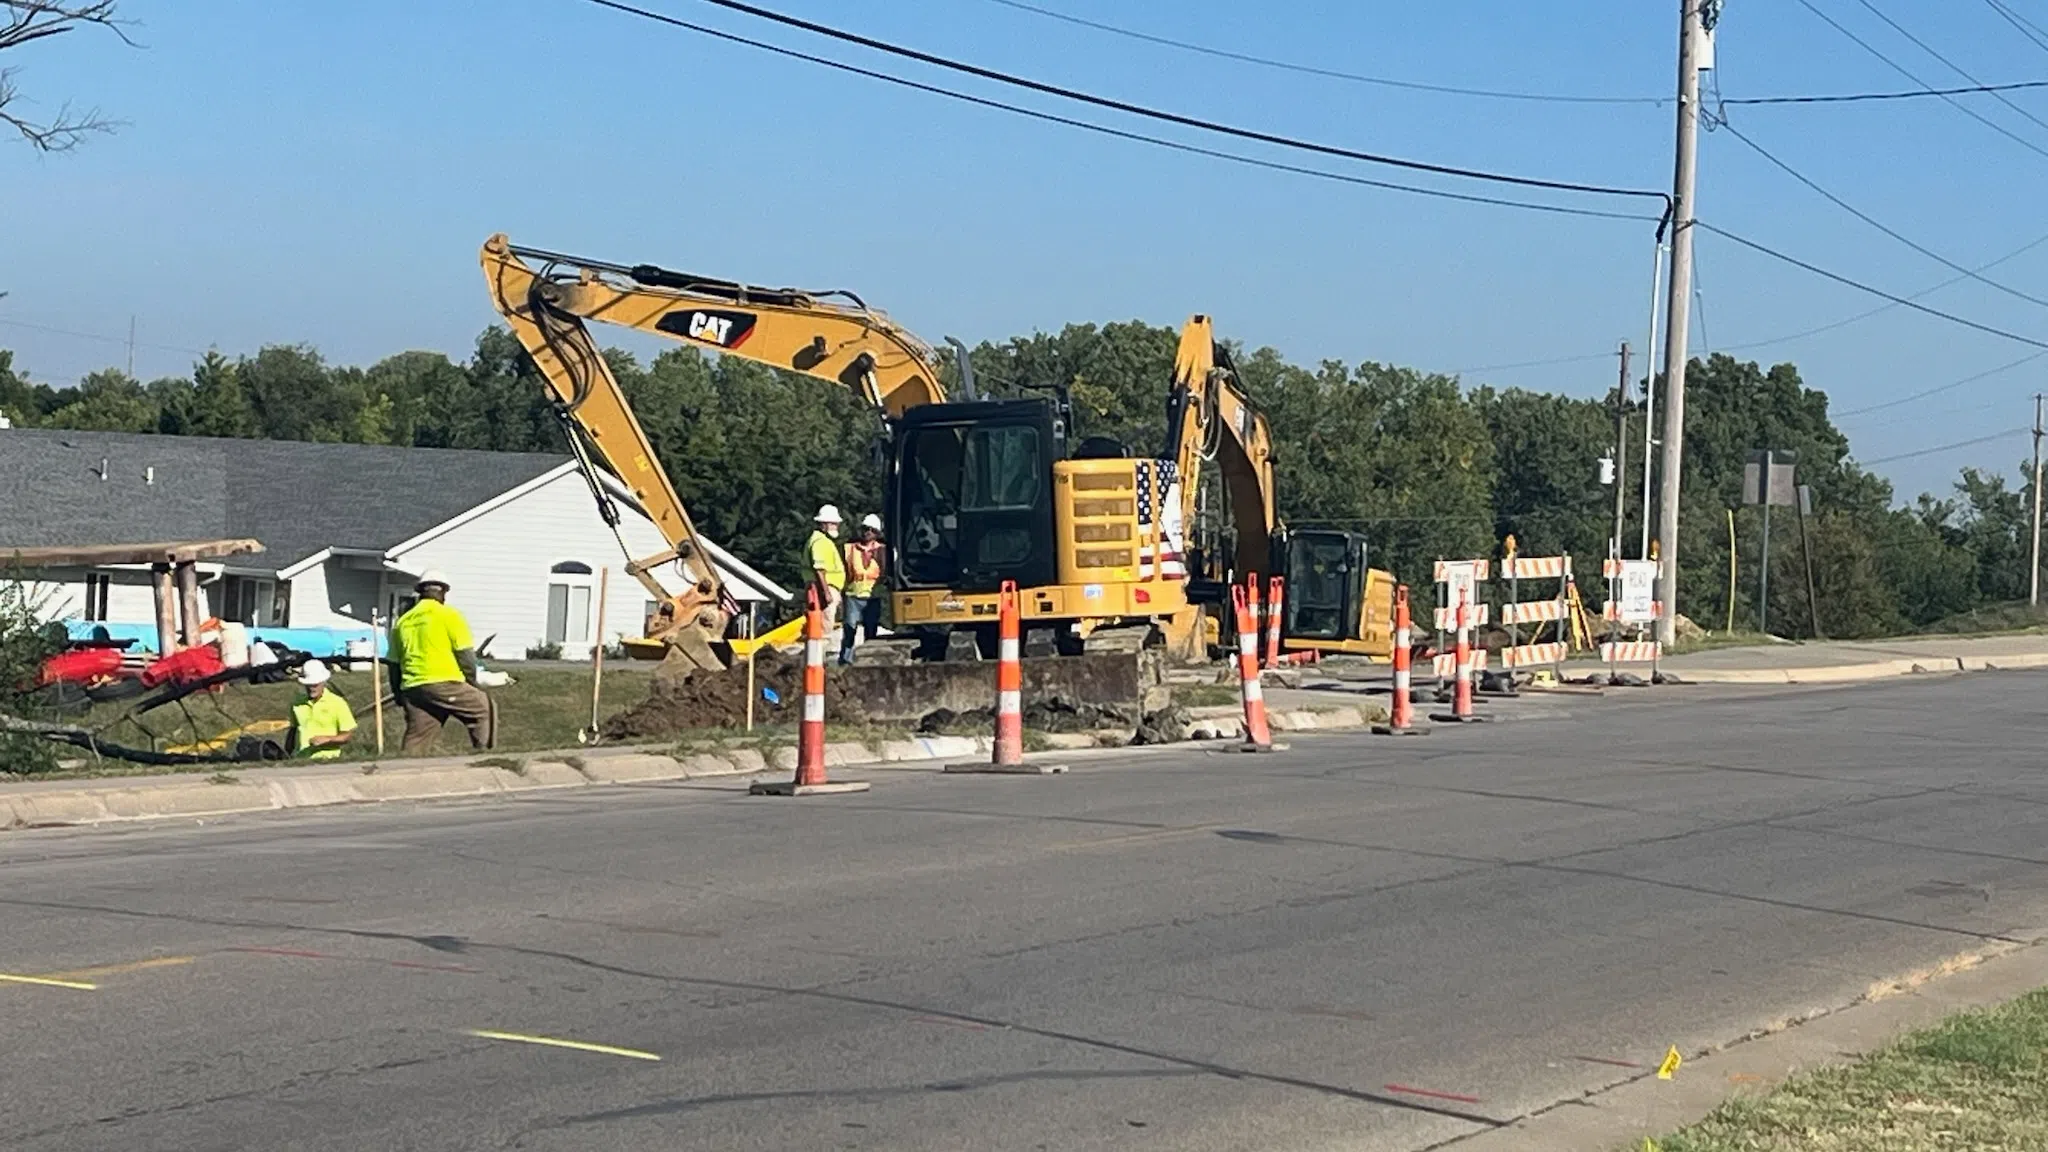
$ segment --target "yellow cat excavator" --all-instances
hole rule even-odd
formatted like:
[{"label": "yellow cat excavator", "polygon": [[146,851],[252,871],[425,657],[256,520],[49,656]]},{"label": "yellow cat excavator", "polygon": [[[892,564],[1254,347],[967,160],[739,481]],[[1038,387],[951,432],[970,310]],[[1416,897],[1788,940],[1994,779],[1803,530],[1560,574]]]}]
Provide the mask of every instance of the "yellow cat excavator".
[{"label": "yellow cat excavator", "polygon": [[[975,398],[971,365],[956,342],[966,399],[949,399],[938,380],[936,351],[851,293],[759,287],[644,265],[615,264],[513,245],[501,234],[485,242],[481,261],[495,306],[538,366],[608,520],[617,523],[594,473],[593,454],[611,467],[670,543],[666,551],[626,565],[658,605],[646,626],[647,639],[683,667],[717,668],[732,607],[702,541],[585,322],[616,324],[803,374],[850,390],[880,411],[888,443],[884,517],[894,626],[917,640],[925,659],[992,652],[1000,586],[1013,580],[1020,590],[1028,650],[1126,649],[1159,642],[1192,656],[1203,648],[1205,607],[1227,600],[1227,581],[1239,572],[1283,570],[1297,554],[1347,576],[1317,584],[1334,591],[1287,617],[1309,629],[1301,643],[1385,656],[1385,640],[1374,635],[1363,540],[1349,533],[1283,533],[1275,519],[1270,434],[1242,391],[1206,317],[1195,317],[1183,331],[1170,395],[1166,453],[1134,459],[1123,445],[1100,438],[1073,439],[1071,410],[1063,391],[1024,399]],[[1199,500],[1203,467],[1218,464],[1235,540],[1232,552],[1186,540],[1186,527],[1208,523]],[[682,590],[671,593],[655,573],[674,571]]]}]

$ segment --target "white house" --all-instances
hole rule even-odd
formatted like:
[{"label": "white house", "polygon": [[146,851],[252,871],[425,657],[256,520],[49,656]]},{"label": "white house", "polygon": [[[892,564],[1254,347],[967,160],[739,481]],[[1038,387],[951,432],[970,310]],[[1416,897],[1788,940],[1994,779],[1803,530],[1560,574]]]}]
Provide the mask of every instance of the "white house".
[{"label": "white house", "polygon": [[[623,516],[618,536],[603,522],[586,480],[569,457],[544,454],[183,437],[7,428],[0,439],[0,566],[10,547],[113,545],[172,539],[255,538],[266,550],[200,566],[210,613],[303,647],[318,648],[322,632],[362,634],[375,610],[387,618],[409,599],[415,577],[431,568],[449,574],[451,603],[463,611],[490,658],[515,660],[552,643],[568,658],[585,658],[599,638],[599,588],[604,571],[603,640],[639,635],[653,601],[624,568],[626,560],[660,553],[667,542],[612,476],[600,476]],[[134,634],[154,637],[154,603],[147,569],[115,568],[4,573],[41,582],[54,617],[146,630]],[[707,542],[730,593],[745,606],[786,601],[791,594],[736,557]],[[660,574],[669,587],[682,587],[672,566]]]}]

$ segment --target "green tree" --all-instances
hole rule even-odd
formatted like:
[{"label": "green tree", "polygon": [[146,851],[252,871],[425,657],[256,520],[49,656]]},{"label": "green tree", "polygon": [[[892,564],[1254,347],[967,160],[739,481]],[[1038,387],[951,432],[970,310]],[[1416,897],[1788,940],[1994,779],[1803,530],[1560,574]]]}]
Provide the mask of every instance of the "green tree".
[{"label": "green tree", "polygon": [[258,434],[257,416],[242,385],[238,367],[219,353],[211,351],[193,367],[188,434],[214,437],[249,438]]},{"label": "green tree", "polygon": [[46,384],[32,383],[14,369],[12,350],[0,349],[0,414],[5,416],[14,424],[25,427],[34,425],[60,404],[56,391]]},{"label": "green tree", "polygon": [[157,431],[160,413],[157,402],[142,384],[120,370],[107,369],[88,374],[76,388],[62,395],[64,403],[48,415],[44,422],[47,426],[72,429],[139,433]]}]

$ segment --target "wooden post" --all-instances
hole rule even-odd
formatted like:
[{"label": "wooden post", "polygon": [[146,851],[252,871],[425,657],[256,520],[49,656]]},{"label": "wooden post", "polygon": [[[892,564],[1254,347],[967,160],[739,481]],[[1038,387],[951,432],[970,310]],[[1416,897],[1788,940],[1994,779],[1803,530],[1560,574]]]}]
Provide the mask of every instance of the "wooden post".
[{"label": "wooden post", "polygon": [[165,563],[152,564],[153,588],[157,630],[157,650],[159,656],[169,656],[179,648],[178,629],[177,592],[170,565]]},{"label": "wooden post", "polygon": [[[755,661],[758,650],[756,646],[750,645],[747,654],[747,705],[745,730],[750,732],[754,729],[757,691]],[[755,638],[754,617],[754,609],[749,605],[745,626],[746,638],[751,641]]]},{"label": "wooden post", "polygon": [[197,647],[200,642],[201,622],[204,618],[196,564],[190,560],[179,562],[176,566],[176,574],[182,619],[181,640],[186,647]]},{"label": "wooden post", "polygon": [[608,567],[600,567],[599,598],[597,606],[595,640],[592,651],[593,672],[590,722],[584,742],[595,743],[599,733],[601,688],[605,642],[606,603],[608,598]]}]

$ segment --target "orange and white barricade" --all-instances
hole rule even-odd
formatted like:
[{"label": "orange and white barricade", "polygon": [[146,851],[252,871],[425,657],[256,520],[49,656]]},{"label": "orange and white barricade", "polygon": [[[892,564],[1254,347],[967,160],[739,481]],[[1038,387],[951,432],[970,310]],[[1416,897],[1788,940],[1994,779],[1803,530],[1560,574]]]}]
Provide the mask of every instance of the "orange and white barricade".
[{"label": "orange and white barricade", "polygon": [[1260,676],[1258,645],[1257,577],[1254,573],[1243,585],[1232,584],[1232,595],[1238,646],[1238,660],[1244,716],[1245,740],[1239,750],[1250,752],[1269,752],[1274,750]]},{"label": "orange and white barricade", "polygon": [[[1636,626],[1639,638],[1645,628],[1661,618],[1661,604],[1655,594],[1658,563],[1654,560],[1628,560],[1609,558],[1602,568],[1610,583],[1610,594],[1603,611],[1604,618],[1611,623]],[[1662,654],[1661,643],[1653,639],[1619,640],[1611,635],[1600,647],[1601,659],[1608,665],[1610,684],[1625,685],[1619,665],[1647,663],[1651,666],[1651,682],[1658,682],[1661,677],[1658,667]]]},{"label": "orange and white barricade", "polygon": [[997,696],[991,761],[944,765],[944,773],[984,773],[1044,775],[1064,773],[1064,765],[1025,762],[1023,751],[1021,702],[1022,688],[1021,649],[1021,604],[1015,581],[1005,581],[1000,585],[998,635]]},{"label": "orange and white barricade", "polygon": [[[1434,649],[1438,654],[1431,663],[1440,696],[1457,671],[1457,658],[1447,651],[1446,640],[1457,625],[1457,605],[1466,605],[1466,628],[1485,627],[1490,623],[1490,608],[1479,601],[1479,586],[1490,579],[1491,562],[1484,558],[1464,560],[1439,560],[1435,562],[1436,606],[1434,613],[1436,640]],[[1487,668],[1487,652],[1482,646],[1473,657],[1474,670],[1483,671]]]},{"label": "orange and white barricade", "polygon": [[752,795],[801,796],[868,791],[868,782],[831,782],[827,779],[825,740],[826,690],[825,652],[826,646],[826,617],[817,585],[813,583],[807,590],[807,610],[805,620],[805,661],[802,675],[803,709],[799,732],[798,755],[794,778],[788,782],[755,783],[749,790]]},{"label": "orange and white barricade", "polygon": [[1434,721],[1455,723],[1475,723],[1484,719],[1475,713],[1473,696],[1474,654],[1470,631],[1471,606],[1461,601],[1453,609],[1455,626],[1453,711],[1449,713],[1441,713],[1431,716]]},{"label": "orange and white barricade", "polygon": [[1283,626],[1284,578],[1278,574],[1269,578],[1266,613],[1265,650],[1264,666],[1268,668],[1279,667],[1281,660],[1281,647]]},{"label": "orange and white barricade", "polygon": [[[1569,651],[1564,629],[1571,618],[1570,590],[1572,570],[1569,554],[1546,557],[1520,557],[1510,551],[1502,562],[1502,576],[1510,582],[1509,601],[1501,607],[1501,622],[1509,631],[1508,647],[1501,651],[1502,664],[1510,670],[1548,664],[1559,670]],[[1559,581],[1555,598],[1526,602],[1520,601],[1519,584],[1522,579]],[[1555,622],[1559,639],[1553,642],[1522,644],[1521,629],[1525,625],[1536,625],[1531,635],[1540,634],[1541,625]]]}]

